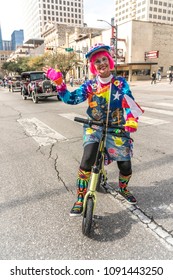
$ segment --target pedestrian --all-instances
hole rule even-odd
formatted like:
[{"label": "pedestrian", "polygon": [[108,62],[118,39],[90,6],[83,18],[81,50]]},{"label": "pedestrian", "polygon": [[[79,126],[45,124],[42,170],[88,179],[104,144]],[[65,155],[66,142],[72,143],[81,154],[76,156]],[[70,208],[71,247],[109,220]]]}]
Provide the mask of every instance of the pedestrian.
[{"label": "pedestrian", "polygon": [[151,83],[152,85],[153,83],[156,84],[156,72],[153,72],[151,78],[152,78]]},{"label": "pedestrian", "polygon": [[160,69],[158,69],[157,74],[157,78],[160,83],[161,80],[161,73]]},{"label": "pedestrian", "polygon": [[172,72],[172,70],[169,74],[169,82],[171,85],[173,77]]},{"label": "pedestrian", "polygon": [[71,75],[70,80],[70,86],[73,87],[73,77]]},{"label": "pedestrian", "polygon": [[[111,122],[118,125],[124,125],[126,131],[129,136],[131,132],[136,132],[138,125],[138,117],[144,112],[135,101],[128,84],[125,78],[113,75],[111,72],[114,68],[114,61],[110,54],[110,47],[101,43],[93,46],[86,55],[86,58],[89,62],[90,72],[96,77],[91,80],[88,80],[75,90],[70,92],[67,88],[66,84],[62,82],[62,75],[60,71],[55,70],[48,66],[44,67],[43,69],[48,77],[56,82],[58,91],[61,98],[64,103],[76,105],[87,100],[89,105],[86,112],[89,118],[96,120],[104,120],[108,119]],[[133,148],[131,140],[124,137],[120,137],[120,141],[115,141],[118,140],[113,128],[109,128],[109,132],[107,132],[106,145],[107,164],[108,164],[116,160],[119,171],[119,187],[118,192],[131,204],[136,204],[136,199],[132,193],[128,190],[128,184],[132,174],[132,167],[131,160]],[[83,208],[83,202],[87,189],[92,167],[95,161],[97,150],[102,128],[97,126],[91,127],[88,125],[84,125],[83,136],[83,145],[84,147],[82,159],[79,167],[77,179],[77,200],[74,204],[70,212],[70,216],[78,216],[82,214]]]}]

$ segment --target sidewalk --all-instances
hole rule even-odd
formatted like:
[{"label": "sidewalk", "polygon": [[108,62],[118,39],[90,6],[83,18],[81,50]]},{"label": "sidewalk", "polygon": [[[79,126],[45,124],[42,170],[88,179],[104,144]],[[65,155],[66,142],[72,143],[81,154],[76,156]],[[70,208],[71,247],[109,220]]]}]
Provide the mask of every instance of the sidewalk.
[{"label": "sidewalk", "polygon": [[[147,80],[137,81],[133,81],[129,82],[127,81],[129,85],[132,86],[140,86],[147,85],[145,86],[150,85],[151,85],[151,79]],[[169,82],[168,78],[164,77],[166,78],[164,78],[160,81],[156,81],[156,84],[169,84]],[[67,86],[70,91],[72,91],[79,87],[81,85],[74,85],[72,88],[68,82]]]},{"label": "sidewalk", "polygon": [[[136,81],[132,81],[130,82],[126,81],[128,82],[130,86],[136,86],[140,85],[138,86],[147,85],[151,85],[151,80],[149,79],[150,80]],[[169,84],[169,81],[166,77],[164,78],[160,81],[159,82],[157,79],[156,84]]]}]

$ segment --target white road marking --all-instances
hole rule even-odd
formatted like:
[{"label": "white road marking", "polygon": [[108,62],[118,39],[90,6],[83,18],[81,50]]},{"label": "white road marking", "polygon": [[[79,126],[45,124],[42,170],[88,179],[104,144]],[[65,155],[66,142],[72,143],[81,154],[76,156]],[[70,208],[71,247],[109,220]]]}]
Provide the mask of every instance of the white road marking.
[{"label": "white road marking", "polygon": [[158,102],[153,104],[158,105],[168,107],[173,107],[173,104],[160,102]]},{"label": "white road marking", "polygon": [[169,122],[164,120],[152,118],[147,117],[143,116],[140,116],[139,119],[139,123],[144,123],[152,125],[157,125],[169,123]]},{"label": "white road marking", "polygon": [[[62,113],[64,114],[59,114],[59,115],[72,121],[74,121],[74,117],[86,118],[87,120],[87,116],[86,115],[82,115],[73,113]],[[82,123],[78,123],[78,124],[83,125]]]},{"label": "white road marking", "polygon": [[63,141],[67,140],[67,138],[57,132],[42,122],[36,118],[33,118],[29,119],[19,119],[18,121],[24,128],[27,133],[41,146],[45,146],[50,145],[57,142],[58,141]]},{"label": "white road marking", "polygon": [[144,111],[153,112],[155,113],[168,115],[173,116],[173,111],[164,110],[152,108],[146,107],[142,107],[142,108]]},{"label": "white road marking", "polygon": [[[169,123],[168,121],[157,119],[147,117],[143,116],[140,116],[139,118],[139,122],[148,124],[153,125],[157,125]],[[65,113],[67,114],[63,113],[65,114],[59,114],[59,115],[68,119],[72,121],[74,121],[74,117],[88,118],[85,116],[73,113]],[[82,123],[78,123],[81,124],[82,126]]]}]

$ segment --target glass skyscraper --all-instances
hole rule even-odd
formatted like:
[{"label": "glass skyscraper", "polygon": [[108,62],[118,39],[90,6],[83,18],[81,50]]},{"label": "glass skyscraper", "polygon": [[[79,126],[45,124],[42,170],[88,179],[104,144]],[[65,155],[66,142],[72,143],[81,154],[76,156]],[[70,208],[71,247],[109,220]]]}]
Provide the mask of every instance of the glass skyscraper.
[{"label": "glass skyscraper", "polygon": [[12,51],[16,50],[17,46],[22,45],[23,45],[24,39],[24,31],[22,30],[18,30],[13,31],[13,32],[11,36],[11,49]]}]

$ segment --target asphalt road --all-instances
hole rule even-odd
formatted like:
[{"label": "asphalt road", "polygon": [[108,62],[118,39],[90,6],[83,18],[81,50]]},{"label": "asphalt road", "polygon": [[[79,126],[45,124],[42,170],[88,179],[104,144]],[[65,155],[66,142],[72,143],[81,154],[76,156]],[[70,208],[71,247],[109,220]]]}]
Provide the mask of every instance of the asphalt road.
[{"label": "asphalt road", "polygon": [[[173,85],[169,85],[167,81],[162,81],[155,85],[145,82],[131,83],[131,88],[138,103],[144,108],[145,112],[140,121],[138,132],[133,135],[134,140],[133,174],[130,184],[130,189],[135,195],[138,202],[136,206],[130,206],[115,195],[107,194],[98,194],[96,213],[100,218],[95,220],[94,229],[90,238],[83,236],[81,230],[82,218],[73,218],[69,216],[69,212],[76,198],[76,176],[82,153],[82,126],[72,120],[75,115],[85,116],[87,102],[76,106],[71,106],[64,104],[53,97],[35,104],[30,100],[23,100],[19,92],[12,93],[0,87],[0,129],[1,133],[0,160],[0,187],[1,191],[0,202],[0,260],[7,260],[141,260],[173,260],[173,194],[172,190],[173,184],[173,132],[172,128],[173,110]],[[108,168],[109,183],[113,186],[117,186],[118,174],[116,164],[111,164]]]}]

